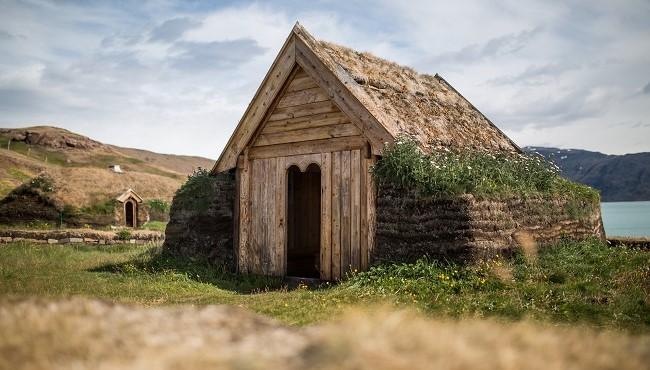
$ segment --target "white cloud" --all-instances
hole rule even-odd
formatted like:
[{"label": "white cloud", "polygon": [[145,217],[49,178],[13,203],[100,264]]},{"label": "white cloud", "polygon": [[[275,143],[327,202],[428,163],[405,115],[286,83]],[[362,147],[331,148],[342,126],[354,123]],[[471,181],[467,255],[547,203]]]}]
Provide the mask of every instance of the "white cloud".
[{"label": "white cloud", "polygon": [[650,149],[642,138],[650,137],[650,78],[647,73],[650,67],[650,4],[642,0],[628,0],[624,4],[599,1],[538,2],[506,0],[489,3],[477,0],[439,3],[422,0],[407,2],[381,1],[370,6],[357,0],[340,3],[321,2],[239,3],[221,6],[163,0],[139,3],[67,3],[34,0],[7,4],[0,18],[0,124],[16,126],[28,124],[56,124],[108,142],[160,151],[217,157],[296,20],[317,37],[373,53],[429,73],[439,72],[490,118],[523,145],[547,144],[619,152]]}]

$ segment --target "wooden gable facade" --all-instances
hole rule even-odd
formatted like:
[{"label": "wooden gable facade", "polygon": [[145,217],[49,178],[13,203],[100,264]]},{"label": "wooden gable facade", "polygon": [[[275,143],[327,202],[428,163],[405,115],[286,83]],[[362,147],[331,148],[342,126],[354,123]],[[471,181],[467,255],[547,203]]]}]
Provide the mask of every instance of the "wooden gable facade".
[{"label": "wooden gable facade", "polygon": [[236,169],[237,194],[235,208],[235,244],[239,272],[268,275],[310,277],[338,281],[350,271],[367,269],[370,250],[373,244],[374,188],[369,171],[379,144],[393,138],[380,126],[368,120],[372,117],[346,89],[343,83],[322,65],[301,39],[295,27],[212,172]]},{"label": "wooden gable facade", "polygon": [[[369,144],[359,129],[305,70],[297,64],[292,71],[250,142],[239,157],[237,168],[237,179],[239,196],[238,265],[240,271],[270,275],[294,275],[337,281],[349,271],[366,269],[372,237],[368,227],[374,205],[371,178],[368,173],[372,160]],[[306,173],[310,165],[319,178],[317,189],[299,199],[291,199],[291,170]],[[301,222],[302,218],[308,217],[315,212],[316,222]],[[300,209],[296,209],[298,201],[308,202]]]},{"label": "wooden gable facade", "polygon": [[340,280],[348,271],[367,270],[375,236],[375,188],[369,170],[386,144],[405,133],[413,138],[424,152],[451,147],[472,150],[516,152],[521,150],[492,123],[440,76],[421,75],[411,69],[376,57],[315,39],[296,23],[212,170],[214,174],[235,170],[237,188],[234,237],[239,271],[266,275],[312,277],[328,280]]}]

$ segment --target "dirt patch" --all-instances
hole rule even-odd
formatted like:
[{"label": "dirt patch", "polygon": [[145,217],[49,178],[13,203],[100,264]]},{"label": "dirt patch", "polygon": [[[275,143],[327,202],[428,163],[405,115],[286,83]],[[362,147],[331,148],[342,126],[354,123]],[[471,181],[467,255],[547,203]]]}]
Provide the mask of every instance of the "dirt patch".
[{"label": "dirt patch", "polygon": [[238,308],[227,306],[148,308],[75,298],[61,301],[28,300],[13,301],[5,299],[0,304],[0,368],[5,369],[115,369],[128,368],[185,369],[208,368],[257,369],[407,369],[430,368],[451,369],[496,368],[561,369],[644,369],[650,361],[650,337],[578,328],[549,327],[524,323],[507,324],[484,320],[450,321],[435,321],[407,312],[350,313],[341,320],[324,325],[306,328],[288,327]]}]

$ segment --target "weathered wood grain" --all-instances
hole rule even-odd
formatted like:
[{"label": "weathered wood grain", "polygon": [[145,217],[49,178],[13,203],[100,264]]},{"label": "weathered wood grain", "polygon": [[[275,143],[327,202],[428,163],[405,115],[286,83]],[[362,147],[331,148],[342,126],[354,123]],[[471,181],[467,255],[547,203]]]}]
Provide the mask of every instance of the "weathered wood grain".
[{"label": "weathered wood grain", "polygon": [[321,240],[320,245],[321,261],[320,265],[321,269],[320,273],[323,280],[332,280],[332,233],[331,229],[332,223],[332,172],[331,153],[322,153],[321,158]]},{"label": "weathered wood grain", "polygon": [[275,249],[274,251],[276,268],[275,273],[278,275],[286,275],[286,212],[287,214],[286,203],[287,188],[286,177],[286,158],[282,157],[278,157],[277,160],[275,175],[275,223],[276,227],[275,232]]},{"label": "weathered wood grain", "polygon": [[300,142],[351,136],[356,136],[360,134],[359,130],[355,125],[348,123],[335,125],[301,129],[283,132],[264,134],[259,135],[254,145],[254,147],[280,144]]},{"label": "weathered wood grain", "polygon": [[331,187],[331,218],[332,216],[331,229],[332,259],[331,274],[333,280],[340,280],[341,276],[341,191],[341,152],[334,152],[332,155],[332,172],[331,176],[332,180]]},{"label": "weathered wood grain", "polygon": [[318,87],[315,81],[304,72],[301,68],[289,85],[286,91],[288,92],[292,92],[304,90],[316,87]]},{"label": "weathered wood grain", "polygon": [[331,113],[339,111],[338,107],[332,101],[329,100],[323,101],[275,109],[268,119],[268,121],[275,121],[312,115],[324,113]]},{"label": "weathered wood grain", "polygon": [[268,122],[265,125],[261,133],[271,133],[287,131],[324,126],[346,123],[350,122],[346,115],[339,111],[339,112],[319,114],[295,118],[283,120]]},{"label": "weathered wood grain", "polygon": [[363,148],[367,143],[367,139],[359,136],[346,137],[299,142],[288,144],[282,144],[258,147],[251,147],[249,150],[249,158],[256,159],[307,154],[339,151],[344,150],[349,150]]},{"label": "weathered wood grain", "polygon": [[247,273],[250,272],[250,238],[250,204],[251,200],[250,195],[250,179],[251,165],[247,155],[248,151],[244,151],[244,154],[240,171],[240,195],[239,204],[240,204],[239,243],[238,270],[243,273]]},{"label": "weathered wood grain", "polygon": [[358,271],[360,267],[360,212],[361,208],[360,189],[360,156],[360,150],[351,150],[350,165],[350,221],[351,225],[350,236],[350,260],[351,270]]},{"label": "weathered wood grain", "polygon": [[364,155],[361,155],[359,166],[359,172],[360,176],[359,180],[360,184],[360,207],[359,211],[360,215],[360,270],[364,271],[368,269],[369,265],[368,244],[368,228],[367,201],[368,203],[367,194],[367,176],[369,176],[367,165],[367,160]]},{"label": "weathered wood grain", "polygon": [[350,163],[350,151],[343,151],[341,154],[341,190],[340,199],[341,207],[341,276],[345,278],[345,274],[349,272],[351,263],[351,234],[351,200],[350,177],[351,170]]},{"label": "weathered wood grain", "polygon": [[319,87],[313,87],[315,88],[306,89],[297,91],[287,92],[282,96],[277,105],[278,108],[283,108],[302,105],[307,104],[329,100],[329,97],[325,91]]},{"label": "weathered wood grain", "polygon": [[[372,251],[374,247],[375,242],[376,224],[376,185],[374,181],[373,176],[366,176],[367,202],[368,231],[368,251],[369,255],[372,255]],[[366,160],[366,168],[370,168],[376,162],[376,157],[372,155],[372,157]]]}]

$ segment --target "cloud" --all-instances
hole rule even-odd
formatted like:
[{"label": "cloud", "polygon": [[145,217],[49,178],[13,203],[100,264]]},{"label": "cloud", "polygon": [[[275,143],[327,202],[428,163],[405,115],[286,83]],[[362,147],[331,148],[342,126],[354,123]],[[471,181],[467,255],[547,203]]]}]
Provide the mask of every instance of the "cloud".
[{"label": "cloud", "polygon": [[172,42],[177,40],[187,31],[193,28],[198,27],[201,23],[197,20],[186,17],[176,18],[165,21],[151,31],[149,41],[154,41]]},{"label": "cloud", "polygon": [[491,39],[482,44],[473,44],[456,51],[436,55],[429,59],[429,62],[437,65],[444,64],[457,64],[476,63],[488,58],[500,56],[515,53],[527,46],[528,44],[542,29],[539,28],[532,29],[506,35]]},{"label": "cloud", "polygon": [[225,41],[216,41],[204,43],[198,42],[179,42],[174,45],[174,49],[180,53],[170,59],[172,65],[176,68],[189,71],[213,70],[225,68],[231,68],[244,63],[264,53],[265,49],[258,46],[256,41],[248,39]]},{"label": "cloud", "polygon": [[[437,4],[424,0],[404,2],[380,1],[370,7],[354,2],[235,2],[191,3],[166,0],[151,2],[57,2],[42,0],[31,2],[10,2],[0,14],[0,100],[0,125],[53,123],[107,142],[159,151],[217,157],[297,19],[315,36],[411,66],[425,73],[439,73],[522,145],[544,142],[609,151],[650,150],[641,138],[650,136],[646,118],[650,115],[647,99],[650,87],[638,81],[647,81],[650,28],[650,7],[642,0],[626,0],[624,5],[599,0],[586,5],[572,2],[517,2],[505,0],[489,3],[478,0]],[[133,135],[121,135],[127,128]]]},{"label": "cloud", "polygon": [[16,37],[14,35],[6,31],[2,30],[0,30],[0,40],[12,40]]},{"label": "cloud", "polygon": [[542,84],[552,79],[558,78],[563,73],[581,68],[581,66],[567,62],[557,63],[539,65],[533,65],[528,67],[522,72],[517,74],[502,76],[487,80],[487,84],[498,85],[519,84],[534,85]]}]

